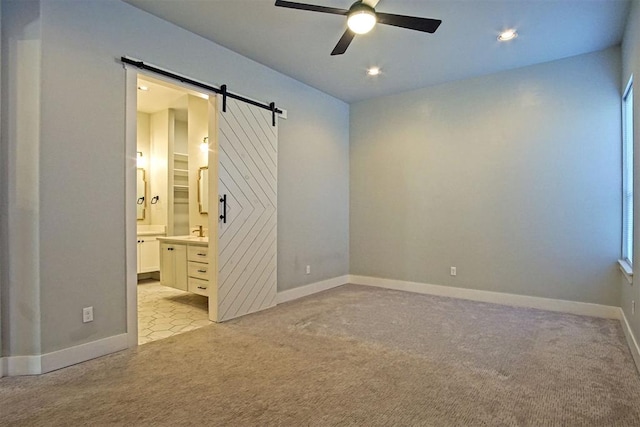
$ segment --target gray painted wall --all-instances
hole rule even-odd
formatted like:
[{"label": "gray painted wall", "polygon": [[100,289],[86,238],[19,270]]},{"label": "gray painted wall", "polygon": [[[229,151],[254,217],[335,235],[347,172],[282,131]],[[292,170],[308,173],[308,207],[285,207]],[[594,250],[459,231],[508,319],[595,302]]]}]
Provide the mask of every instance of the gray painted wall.
[{"label": "gray painted wall", "polygon": [[[350,135],[350,270],[352,274],[612,305],[619,303],[617,259],[620,253],[620,49],[614,48],[596,53],[357,103],[351,106]],[[457,277],[449,276],[450,266],[457,266]]]},{"label": "gray painted wall", "polygon": [[[635,76],[634,113],[634,189],[640,189],[640,93],[638,89],[640,81],[640,1],[634,0],[631,7],[622,46],[622,77],[619,92],[621,97],[631,76]],[[619,287],[622,294],[618,305],[621,306],[636,338],[640,338],[640,315],[637,310],[632,315],[632,301],[636,301],[637,309],[640,309],[640,281],[638,281],[640,256],[640,197],[636,196],[634,202],[634,260],[633,260],[635,276],[632,285],[625,279],[621,277]]]},{"label": "gray painted wall", "polygon": [[[6,184],[0,185],[0,303],[2,300],[2,289],[4,285],[8,280],[6,274],[7,269],[6,264],[6,258],[8,255],[7,234],[7,224],[6,219],[8,206],[6,204]],[[6,183],[7,179],[5,164],[4,160],[7,155],[5,150],[6,146],[2,137],[2,102],[0,102],[0,182]],[[0,0],[0,101],[2,99],[2,52],[2,3]],[[0,359],[3,355],[2,348],[2,304],[0,304]],[[0,367],[0,376],[3,376],[3,367]]]},{"label": "gray painted wall", "polygon": [[3,53],[2,70],[2,124],[1,128],[3,177],[2,184],[2,229],[1,250],[3,270],[2,275],[2,326],[3,354],[23,355],[38,354],[40,350],[39,257],[39,192],[40,98],[41,19],[38,1],[4,1],[2,20],[2,49]]},{"label": "gray painted wall", "polygon": [[[98,0],[86,2],[60,0],[39,3],[42,35],[40,154],[30,160],[38,164],[39,184],[38,247],[26,252],[12,250],[11,257],[35,257],[39,279],[42,354],[125,332],[125,276],[124,195],[125,75],[119,57],[129,55],[215,85],[226,83],[230,90],[277,104],[288,110],[289,119],[279,121],[278,288],[283,290],[348,273],[348,105],[327,95],[117,0]],[[7,314],[6,307],[33,307],[32,301],[7,298],[3,287],[3,325],[8,325],[9,337],[34,334],[29,330],[22,330],[13,313]],[[37,354],[38,349],[13,346],[5,334],[5,353],[10,354]],[[94,305],[94,323],[81,324],[81,308]],[[12,276],[5,288],[12,294],[21,284],[21,276]],[[312,264],[312,274],[304,275],[305,264]],[[8,139],[10,148],[19,145],[16,139]],[[5,23],[13,18],[4,13]]]}]

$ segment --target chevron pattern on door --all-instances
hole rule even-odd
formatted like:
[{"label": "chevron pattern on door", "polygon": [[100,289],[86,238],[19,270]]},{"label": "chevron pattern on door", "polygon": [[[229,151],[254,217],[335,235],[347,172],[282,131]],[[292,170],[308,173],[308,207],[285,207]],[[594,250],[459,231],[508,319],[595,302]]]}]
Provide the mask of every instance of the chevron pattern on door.
[{"label": "chevron pattern on door", "polygon": [[218,234],[217,321],[223,321],[274,306],[276,301],[277,283],[277,261],[276,257],[277,229],[277,127],[272,126],[271,112],[228,98],[226,113],[219,107],[218,164],[218,191],[221,196],[226,194],[226,223],[219,221]]}]

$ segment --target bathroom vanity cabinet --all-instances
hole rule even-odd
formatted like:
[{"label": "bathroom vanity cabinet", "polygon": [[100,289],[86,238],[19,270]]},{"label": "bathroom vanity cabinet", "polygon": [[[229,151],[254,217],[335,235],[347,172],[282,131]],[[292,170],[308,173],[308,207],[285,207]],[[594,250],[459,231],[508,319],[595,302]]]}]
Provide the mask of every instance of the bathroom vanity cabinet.
[{"label": "bathroom vanity cabinet", "polygon": [[176,288],[182,290],[191,292],[205,296],[209,296],[209,272],[208,239],[187,236],[183,237],[178,236],[174,237],[160,237],[160,276],[162,285]]},{"label": "bathroom vanity cabinet", "polygon": [[138,236],[137,241],[137,273],[147,273],[159,271],[160,267],[159,246],[159,241],[157,240],[157,236]]},{"label": "bathroom vanity cabinet", "polygon": [[188,261],[187,272],[188,291],[205,296],[208,296],[208,290],[209,284],[208,275],[209,271],[208,256],[208,246],[188,245],[187,250],[187,257]]},{"label": "bathroom vanity cabinet", "polygon": [[173,287],[182,290],[187,291],[187,277],[186,273],[187,269],[187,256],[186,245],[180,244],[160,243],[160,279],[161,285]]},{"label": "bathroom vanity cabinet", "polygon": [[165,236],[165,226],[149,225],[138,225],[137,236],[137,273],[139,274],[159,272],[160,268],[160,243],[158,240],[159,237]]}]

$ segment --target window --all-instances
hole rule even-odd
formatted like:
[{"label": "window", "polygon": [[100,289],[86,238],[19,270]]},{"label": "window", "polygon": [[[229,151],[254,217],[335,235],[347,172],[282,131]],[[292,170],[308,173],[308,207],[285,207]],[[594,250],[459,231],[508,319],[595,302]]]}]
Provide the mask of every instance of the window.
[{"label": "window", "polygon": [[632,77],[623,95],[622,110],[622,168],[623,174],[622,178],[623,204],[622,208],[623,216],[622,221],[623,225],[622,236],[622,259],[632,266],[633,254],[633,77]]}]

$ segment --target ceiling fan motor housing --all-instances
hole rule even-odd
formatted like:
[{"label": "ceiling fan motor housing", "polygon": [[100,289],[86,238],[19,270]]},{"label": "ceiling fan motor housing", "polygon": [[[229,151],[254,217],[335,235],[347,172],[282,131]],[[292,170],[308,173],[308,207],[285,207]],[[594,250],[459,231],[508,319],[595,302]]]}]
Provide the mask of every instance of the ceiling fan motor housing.
[{"label": "ceiling fan motor housing", "polygon": [[375,14],[375,9],[362,1],[363,0],[359,0],[355,2],[354,2],[349,9],[349,14],[354,13],[360,11],[367,11],[371,13]]}]

